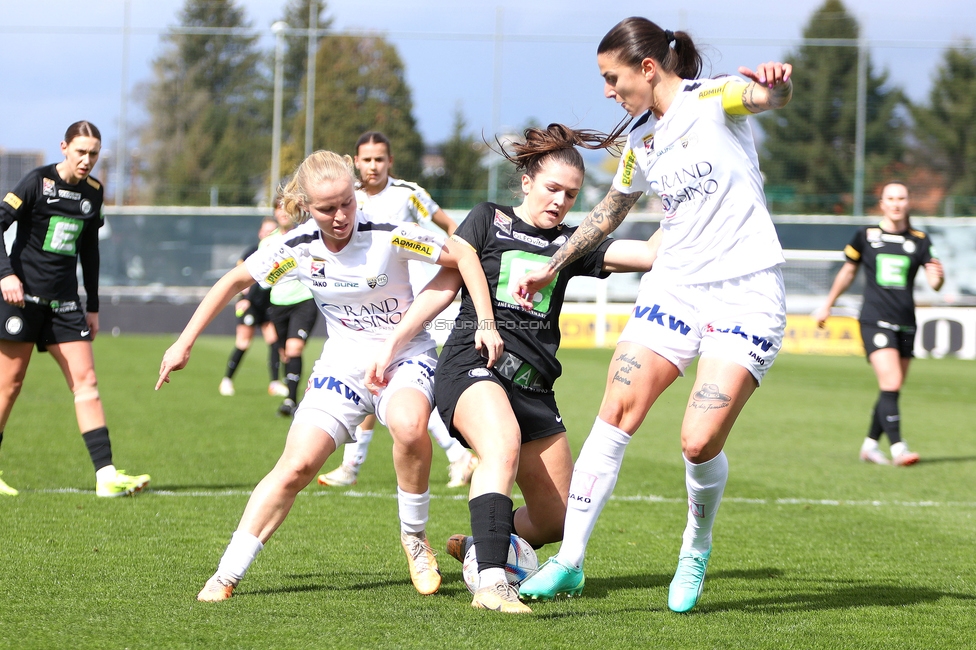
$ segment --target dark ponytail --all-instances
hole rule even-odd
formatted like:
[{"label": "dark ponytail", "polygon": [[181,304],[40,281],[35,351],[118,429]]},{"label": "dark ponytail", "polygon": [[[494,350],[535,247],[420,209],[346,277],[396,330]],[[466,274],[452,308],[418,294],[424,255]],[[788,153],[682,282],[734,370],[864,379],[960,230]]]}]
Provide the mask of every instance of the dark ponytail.
[{"label": "dark ponytail", "polygon": [[607,33],[598,46],[597,54],[611,54],[623,63],[639,69],[644,58],[652,58],[659,62],[663,69],[684,79],[695,79],[700,76],[703,66],[703,60],[690,36],[684,31],[671,32],[644,18],[638,17],[630,17],[620,22]]},{"label": "dark ponytail", "polygon": [[504,157],[516,165],[516,170],[534,178],[549,159],[566,164],[581,171],[586,171],[581,154],[577,151],[576,146],[588,149],[610,149],[616,146],[616,139],[619,134],[605,134],[591,130],[575,130],[561,124],[553,123],[544,129],[535,127],[524,129],[524,142],[514,142],[509,145],[511,152],[507,151],[499,140],[496,140]]},{"label": "dark ponytail", "polygon": [[71,124],[66,131],[64,138],[64,142],[69,144],[77,137],[90,137],[101,141],[101,136],[97,126],[87,121],[83,120]]}]

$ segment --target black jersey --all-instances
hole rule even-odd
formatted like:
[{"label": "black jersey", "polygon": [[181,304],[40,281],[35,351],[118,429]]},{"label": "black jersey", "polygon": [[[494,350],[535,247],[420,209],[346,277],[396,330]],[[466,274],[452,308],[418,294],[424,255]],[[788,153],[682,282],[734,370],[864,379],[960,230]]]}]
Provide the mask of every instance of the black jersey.
[{"label": "black jersey", "polygon": [[[559,318],[568,282],[574,276],[608,277],[609,273],[603,271],[604,255],[612,240],[608,239],[595,250],[573,262],[559,272],[555,280],[537,295],[533,309],[527,310],[517,304],[511,294],[519,279],[527,273],[542,268],[574,232],[576,228],[562,226],[546,230],[537,228],[523,221],[515,215],[513,208],[489,203],[482,203],[476,206],[454,233],[475,248],[481,261],[493,301],[494,317],[506,350],[518,356],[542,373],[551,384],[561,373],[561,366],[555,356],[560,341]],[[462,292],[461,309],[446,345],[473,344],[477,317],[473,302],[465,286]]]},{"label": "black jersey", "polygon": [[913,292],[914,281],[919,268],[934,258],[930,239],[921,231],[910,229],[901,233],[889,233],[878,227],[866,227],[859,229],[844,251],[848,261],[862,265],[865,272],[866,284],[859,322],[874,324],[879,322],[901,326],[912,326],[916,325]]},{"label": "black jersey", "polygon": [[16,221],[17,233],[10,256],[0,246],[0,278],[15,274],[21,279],[26,294],[48,300],[69,301],[78,299],[77,265],[80,258],[87,295],[87,312],[98,312],[98,279],[99,269],[98,230],[104,223],[102,216],[103,190],[100,182],[90,177],[73,186],[60,179],[55,163],[32,170],[0,202],[0,225],[4,232]]}]

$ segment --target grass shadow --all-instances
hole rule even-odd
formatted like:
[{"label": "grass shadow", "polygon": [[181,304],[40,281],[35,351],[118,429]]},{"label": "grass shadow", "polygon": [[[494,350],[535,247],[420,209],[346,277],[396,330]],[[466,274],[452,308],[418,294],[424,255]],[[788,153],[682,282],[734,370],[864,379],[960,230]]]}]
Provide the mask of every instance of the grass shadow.
[{"label": "grass shadow", "polygon": [[976,456],[961,456],[959,457],[926,457],[921,459],[918,464],[923,464],[927,465],[931,464],[948,463],[963,463],[976,461]]}]

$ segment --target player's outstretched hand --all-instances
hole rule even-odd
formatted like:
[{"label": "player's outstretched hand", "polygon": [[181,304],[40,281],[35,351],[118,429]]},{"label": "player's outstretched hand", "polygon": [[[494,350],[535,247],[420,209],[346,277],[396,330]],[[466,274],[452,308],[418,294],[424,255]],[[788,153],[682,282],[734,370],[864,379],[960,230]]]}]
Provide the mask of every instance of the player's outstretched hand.
[{"label": "player's outstretched hand", "polygon": [[738,68],[738,72],[743,76],[748,78],[757,84],[771,88],[777,85],[784,84],[788,82],[793,69],[791,64],[778,62],[770,62],[758,65],[755,72],[748,68],[743,66]]},{"label": "player's outstretched hand", "polygon": [[529,273],[519,278],[517,290],[512,294],[518,304],[526,309],[533,309],[533,302],[532,298],[540,291],[554,280],[556,273],[547,265],[540,269]]},{"label": "player's outstretched hand", "polygon": [[494,321],[489,323],[480,323],[475,334],[475,346],[482,356],[487,358],[487,367],[492,368],[504,349],[504,343],[495,326]]},{"label": "player's outstretched hand", "polygon": [[830,315],[830,307],[822,306],[811,313],[811,316],[817,323],[818,328],[822,329],[825,327],[825,323],[827,319]]},{"label": "player's outstretched hand", "polygon": [[186,366],[190,357],[190,348],[185,346],[178,341],[170,347],[164,355],[161,364],[159,374],[159,378],[154,389],[158,391],[162,384],[171,382],[169,376],[171,372],[182,369]]}]

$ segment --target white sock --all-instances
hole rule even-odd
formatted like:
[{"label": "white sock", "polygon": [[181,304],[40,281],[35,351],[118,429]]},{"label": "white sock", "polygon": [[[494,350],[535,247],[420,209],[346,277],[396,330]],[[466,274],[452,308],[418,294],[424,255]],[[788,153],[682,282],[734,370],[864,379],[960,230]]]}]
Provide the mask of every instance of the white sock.
[{"label": "white sock", "polygon": [[582,568],[586,546],[601,512],[613,491],[622,462],[625,450],[632,437],[625,432],[597,417],[576,462],[571,483],[568,507],[564,528],[564,538],[558,554],[559,562]]},{"label": "white sock", "polygon": [[356,442],[352,442],[345,445],[343,455],[343,464],[358,469],[365,461],[367,456],[368,450],[373,434],[373,430],[364,430],[357,427],[356,438]]},{"label": "white sock", "polygon": [[504,568],[492,567],[494,568],[488,568],[479,571],[479,588],[482,586],[488,586],[508,580],[507,579]]},{"label": "white sock", "polygon": [[398,501],[398,512],[401,524],[401,532],[415,534],[424,532],[429,517],[430,489],[421,494],[408,493],[397,487]]},{"label": "white sock", "polygon": [[699,464],[693,464],[685,458],[686,472],[686,486],[688,495],[689,511],[686,528],[683,535],[682,552],[693,550],[704,553],[711,548],[712,538],[711,534],[715,518],[721,502],[728,476],[728,461],[724,451],[713,459]]},{"label": "white sock", "polygon": [[438,445],[446,452],[449,462],[454,462],[464,456],[465,448],[454,438],[450,434],[443,421],[435,410],[431,414],[428,423],[428,430]]},{"label": "white sock", "polygon": [[235,584],[241,580],[259,552],[263,549],[263,545],[258,538],[244,531],[236,531],[222,557],[218,566],[218,574],[233,579]]},{"label": "white sock", "polygon": [[101,482],[113,480],[116,477],[117,473],[115,466],[110,464],[103,467],[96,471],[96,481]]},{"label": "white sock", "polygon": [[907,444],[903,441],[890,445],[890,450],[891,456],[894,458],[908,452],[909,450]]},{"label": "white sock", "polygon": [[867,436],[862,444],[861,450],[866,452],[875,450],[879,449],[878,441],[873,439]]}]

